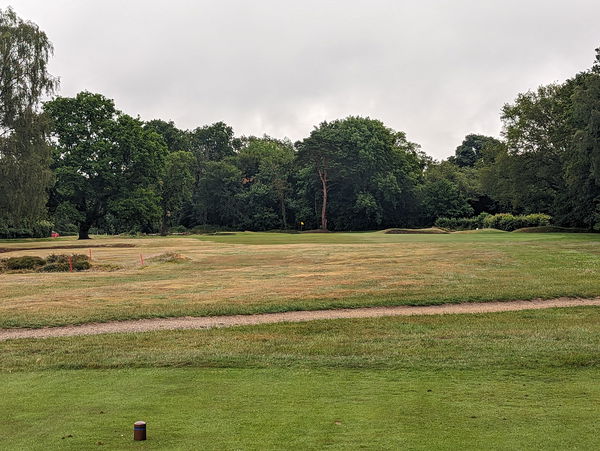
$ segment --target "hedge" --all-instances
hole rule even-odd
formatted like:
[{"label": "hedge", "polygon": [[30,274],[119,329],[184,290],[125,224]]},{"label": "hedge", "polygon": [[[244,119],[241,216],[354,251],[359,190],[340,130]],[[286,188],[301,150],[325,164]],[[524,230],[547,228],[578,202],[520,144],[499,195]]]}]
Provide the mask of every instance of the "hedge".
[{"label": "hedge", "polygon": [[53,223],[43,220],[35,223],[29,227],[14,227],[0,221],[0,239],[27,238],[45,238],[50,237],[53,227]]},{"label": "hedge", "polygon": [[438,227],[453,230],[472,230],[480,228],[492,228],[507,231],[513,231],[520,228],[546,226],[550,225],[552,217],[545,214],[513,215],[509,213],[503,213],[492,215],[483,212],[480,216],[469,218],[438,218],[434,224]]}]

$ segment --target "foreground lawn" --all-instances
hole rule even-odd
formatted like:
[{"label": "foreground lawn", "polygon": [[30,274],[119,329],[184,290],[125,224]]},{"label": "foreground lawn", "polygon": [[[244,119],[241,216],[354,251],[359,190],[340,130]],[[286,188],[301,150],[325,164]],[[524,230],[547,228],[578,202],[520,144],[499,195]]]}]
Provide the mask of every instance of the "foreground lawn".
[{"label": "foreground lawn", "polygon": [[[0,424],[0,448],[9,449],[213,449],[387,449],[598,449],[598,407],[600,392],[596,371],[552,372],[543,375],[529,370],[516,374],[493,371],[452,371],[429,374],[416,371],[288,370],[189,369],[85,370],[0,376],[4,420]],[[148,422],[148,442],[132,442],[132,423],[140,418]]]},{"label": "foreground lawn", "polygon": [[[94,261],[102,270],[82,273],[22,274],[0,274],[0,327],[32,327],[147,317],[268,312],[304,309],[498,300],[600,295],[600,234],[526,234],[483,231],[442,235],[388,235],[380,232],[325,234],[238,233],[234,235],[130,239],[100,237],[84,243],[71,239],[11,242],[0,243],[1,248],[42,247],[38,249],[1,253],[0,257],[72,252],[88,253],[90,249],[55,249],[51,247],[114,245],[132,247],[97,247],[92,249]],[[175,253],[185,257],[176,263],[152,259],[166,253]],[[145,265],[140,265],[140,254],[144,255]]]},{"label": "foreground lawn", "polygon": [[[0,343],[0,397],[3,406],[0,427],[0,449],[89,449],[104,446],[108,449],[326,449],[596,449],[600,430],[600,352],[600,309],[591,307],[476,315],[321,321],[301,324],[279,324],[204,331],[159,332],[40,340],[19,340]],[[149,440],[144,443],[132,443],[132,423],[140,418],[148,422]]]}]

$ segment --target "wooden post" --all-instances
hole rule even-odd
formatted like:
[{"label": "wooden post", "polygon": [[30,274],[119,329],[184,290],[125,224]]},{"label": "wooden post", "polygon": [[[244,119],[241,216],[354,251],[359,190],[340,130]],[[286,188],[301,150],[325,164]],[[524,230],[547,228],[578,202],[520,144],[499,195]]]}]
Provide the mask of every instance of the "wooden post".
[{"label": "wooden post", "polygon": [[146,423],[143,421],[138,421],[134,423],[134,440],[137,441],[141,441],[146,440]]}]

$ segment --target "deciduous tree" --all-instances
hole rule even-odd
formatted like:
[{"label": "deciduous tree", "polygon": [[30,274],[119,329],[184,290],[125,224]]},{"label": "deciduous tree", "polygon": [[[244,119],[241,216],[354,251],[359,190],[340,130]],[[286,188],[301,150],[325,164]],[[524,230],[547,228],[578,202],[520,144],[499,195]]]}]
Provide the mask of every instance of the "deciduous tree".
[{"label": "deciduous tree", "polygon": [[49,168],[50,160],[50,150],[46,142],[46,120],[38,114],[39,103],[42,96],[53,93],[59,81],[47,72],[47,62],[54,48],[45,33],[34,23],[22,20],[11,8],[0,9],[0,223],[4,221],[14,226],[30,226],[36,220],[46,215],[47,190],[52,183],[52,175]]},{"label": "deciduous tree", "polygon": [[71,219],[79,226],[79,239],[89,239],[89,229],[109,213],[116,217],[119,229],[141,228],[145,231],[160,219],[158,182],[167,150],[162,139],[154,131],[144,128],[142,122],[117,111],[113,101],[99,94],[83,92],[72,98],[59,97],[45,104],[45,111],[52,120],[52,131],[56,142],[53,164],[57,178],[55,199],[57,203],[67,203],[60,209],[76,213]]}]

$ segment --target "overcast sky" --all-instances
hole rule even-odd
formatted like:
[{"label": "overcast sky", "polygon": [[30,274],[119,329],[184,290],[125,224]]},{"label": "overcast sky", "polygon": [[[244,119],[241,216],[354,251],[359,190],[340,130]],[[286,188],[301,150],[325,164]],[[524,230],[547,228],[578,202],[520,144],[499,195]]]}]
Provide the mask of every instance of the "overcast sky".
[{"label": "overcast sky", "polygon": [[381,119],[389,127],[406,132],[409,139],[422,145],[424,151],[438,159],[449,156],[468,132],[498,136],[501,130],[500,109],[504,103],[512,101],[517,94],[551,82],[561,81],[592,65],[595,47],[600,46],[600,0],[265,0],[161,1],[147,0],[0,0],[0,7],[11,5],[21,17],[35,21],[47,34],[56,47],[50,71],[61,78],[61,95],[71,96],[84,89],[113,98],[120,110],[146,120],[157,118],[174,121],[181,129],[222,121],[232,125],[238,135],[268,135],[296,140],[305,137],[320,121],[358,115]]}]

